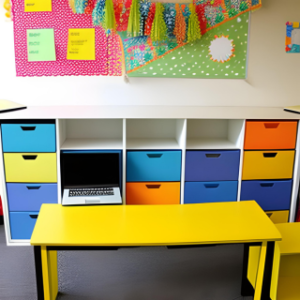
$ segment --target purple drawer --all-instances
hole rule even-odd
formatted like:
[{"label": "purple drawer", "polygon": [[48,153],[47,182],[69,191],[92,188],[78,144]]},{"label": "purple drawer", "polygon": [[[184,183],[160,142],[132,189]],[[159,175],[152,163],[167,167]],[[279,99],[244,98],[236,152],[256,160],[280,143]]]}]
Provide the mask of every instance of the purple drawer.
[{"label": "purple drawer", "polygon": [[234,181],[238,180],[239,171],[240,155],[240,150],[231,150],[227,151],[223,150],[221,151],[186,151],[186,158],[185,181],[195,182],[208,181]]},{"label": "purple drawer", "polygon": [[22,211],[40,211],[40,206],[44,203],[57,203],[57,184],[41,184],[11,183],[7,183],[7,191],[9,211],[12,212],[17,211],[21,212]]}]

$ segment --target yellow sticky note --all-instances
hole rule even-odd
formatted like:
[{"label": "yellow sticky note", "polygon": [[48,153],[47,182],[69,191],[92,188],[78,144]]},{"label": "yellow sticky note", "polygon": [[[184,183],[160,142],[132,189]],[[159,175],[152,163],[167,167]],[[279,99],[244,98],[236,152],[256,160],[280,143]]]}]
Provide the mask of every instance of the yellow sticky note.
[{"label": "yellow sticky note", "polygon": [[67,58],[69,60],[95,60],[95,29],[93,28],[89,28],[85,29],[69,29],[68,39]]},{"label": "yellow sticky note", "polygon": [[27,12],[35,12],[48,11],[52,11],[52,0],[24,0],[24,11]]},{"label": "yellow sticky note", "polygon": [[299,24],[300,26],[299,22],[293,22],[293,28],[299,28]]}]

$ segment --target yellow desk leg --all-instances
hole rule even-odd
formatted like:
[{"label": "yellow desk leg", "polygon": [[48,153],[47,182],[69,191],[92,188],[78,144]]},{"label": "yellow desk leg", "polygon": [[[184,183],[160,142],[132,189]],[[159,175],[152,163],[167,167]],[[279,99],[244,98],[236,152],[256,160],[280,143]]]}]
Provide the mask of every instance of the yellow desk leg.
[{"label": "yellow desk leg", "polygon": [[248,265],[247,274],[247,278],[251,284],[255,291],[257,278],[258,269],[260,258],[261,250],[261,246],[250,246],[249,249]]},{"label": "yellow desk leg", "polygon": [[41,247],[42,269],[43,278],[44,294],[44,299],[47,300],[55,300],[58,292],[58,285],[57,264],[57,251],[47,251],[46,245]]},{"label": "yellow desk leg", "polygon": [[261,300],[262,289],[263,283],[264,273],[266,257],[267,247],[267,242],[263,242],[261,248],[259,262],[257,275],[255,289],[254,300]]},{"label": "yellow desk leg", "polygon": [[280,260],[281,256],[280,252],[279,243],[277,242],[275,242],[274,255],[272,273],[271,283],[270,298],[273,300],[277,300],[277,293],[279,276]]}]

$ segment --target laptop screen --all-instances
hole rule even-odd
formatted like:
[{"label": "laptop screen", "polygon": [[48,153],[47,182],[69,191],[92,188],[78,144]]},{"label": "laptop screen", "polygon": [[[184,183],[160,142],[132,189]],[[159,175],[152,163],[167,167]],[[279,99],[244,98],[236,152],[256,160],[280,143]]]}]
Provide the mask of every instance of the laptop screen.
[{"label": "laptop screen", "polygon": [[71,151],[61,152],[62,188],[68,187],[81,186],[96,186],[103,185],[120,186],[120,154],[118,153],[85,152],[83,151],[79,153],[77,152],[72,153]]}]

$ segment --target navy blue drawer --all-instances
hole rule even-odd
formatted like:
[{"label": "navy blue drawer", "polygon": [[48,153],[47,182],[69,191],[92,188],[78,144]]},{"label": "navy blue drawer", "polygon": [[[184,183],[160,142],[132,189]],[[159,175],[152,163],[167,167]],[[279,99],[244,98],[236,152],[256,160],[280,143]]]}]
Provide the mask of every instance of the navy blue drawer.
[{"label": "navy blue drawer", "polygon": [[216,182],[186,182],[185,185],[184,199],[184,203],[198,203],[219,202],[226,202],[237,201],[237,195],[238,181],[218,181]]},{"label": "navy blue drawer", "polygon": [[233,151],[187,151],[186,158],[185,181],[193,181],[197,182],[202,181],[233,181],[238,180],[240,159],[240,150],[235,150]]},{"label": "navy blue drawer", "polygon": [[2,133],[2,137],[3,151],[6,152],[56,152],[56,143],[55,124],[1,124]]},{"label": "navy blue drawer", "polygon": [[127,182],[132,182],[167,181],[180,181],[181,175],[181,151],[127,151]]},{"label": "navy blue drawer", "polygon": [[37,219],[38,213],[39,212],[12,212],[8,215],[10,215],[10,220],[11,238],[14,239],[30,239]]},{"label": "navy blue drawer", "polygon": [[242,181],[241,192],[241,200],[254,200],[260,205],[262,209],[266,211],[275,210],[289,210],[290,206],[292,187],[293,180],[282,180],[280,181]]},{"label": "navy blue drawer", "polygon": [[9,211],[40,211],[40,206],[44,203],[57,203],[57,184],[34,184],[12,183],[7,183],[7,191]]}]

